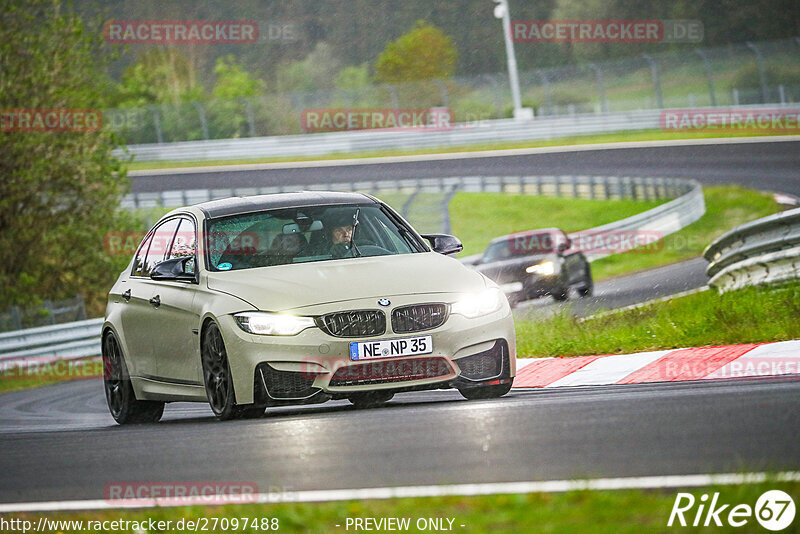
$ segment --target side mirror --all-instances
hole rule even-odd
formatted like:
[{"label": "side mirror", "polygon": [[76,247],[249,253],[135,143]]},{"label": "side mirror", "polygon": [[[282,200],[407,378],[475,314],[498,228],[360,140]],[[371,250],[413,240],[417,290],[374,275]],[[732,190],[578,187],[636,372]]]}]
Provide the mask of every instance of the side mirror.
[{"label": "side mirror", "polygon": [[445,255],[454,254],[463,251],[463,245],[457,237],[445,234],[428,234],[421,236],[431,244],[433,251]]},{"label": "side mirror", "polygon": [[[193,267],[194,261],[194,256],[174,258],[162,262],[153,267],[150,278],[159,281],[195,281],[195,276]],[[192,265],[189,268],[190,261]]]}]

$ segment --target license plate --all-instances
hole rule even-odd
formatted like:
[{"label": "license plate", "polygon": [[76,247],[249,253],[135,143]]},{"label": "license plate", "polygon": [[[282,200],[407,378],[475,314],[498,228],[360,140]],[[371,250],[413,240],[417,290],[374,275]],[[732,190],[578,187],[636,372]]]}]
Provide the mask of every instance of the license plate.
[{"label": "license plate", "polygon": [[381,340],[366,342],[350,342],[350,357],[353,361],[358,360],[427,354],[433,352],[432,341],[432,336],[423,336],[419,337],[385,340]]}]

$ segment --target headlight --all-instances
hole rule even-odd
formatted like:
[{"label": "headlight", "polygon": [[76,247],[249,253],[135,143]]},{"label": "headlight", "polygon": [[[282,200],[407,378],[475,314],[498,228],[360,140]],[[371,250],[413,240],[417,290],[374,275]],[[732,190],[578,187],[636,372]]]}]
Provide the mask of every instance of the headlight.
[{"label": "headlight", "polygon": [[308,317],[303,317],[263,312],[246,312],[235,314],[234,318],[239,326],[248,333],[263,335],[290,336],[295,335],[308,328],[315,326],[314,318]]},{"label": "headlight", "polygon": [[548,260],[542,262],[538,264],[532,265],[526,268],[526,272],[532,274],[537,274],[547,276],[553,275],[555,272],[555,266],[554,262]]},{"label": "headlight", "polygon": [[463,315],[469,318],[473,318],[491,313],[500,309],[505,298],[501,291],[496,288],[490,288],[480,293],[465,296],[451,305],[451,313]]}]

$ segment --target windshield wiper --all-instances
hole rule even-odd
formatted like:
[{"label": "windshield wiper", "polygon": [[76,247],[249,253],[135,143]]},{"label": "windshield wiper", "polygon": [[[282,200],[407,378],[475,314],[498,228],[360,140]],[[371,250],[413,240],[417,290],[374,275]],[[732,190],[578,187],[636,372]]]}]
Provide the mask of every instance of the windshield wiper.
[{"label": "windshield wiper", "polygon": [[360,257],[361,254],[354,240],[356,229],[359,223],[358,219],[360,214],[360,208],[357,208],[353,218],[353,229],[351,233],[351,239],[350,237],[349,247],[353,250],[356,257]]}]

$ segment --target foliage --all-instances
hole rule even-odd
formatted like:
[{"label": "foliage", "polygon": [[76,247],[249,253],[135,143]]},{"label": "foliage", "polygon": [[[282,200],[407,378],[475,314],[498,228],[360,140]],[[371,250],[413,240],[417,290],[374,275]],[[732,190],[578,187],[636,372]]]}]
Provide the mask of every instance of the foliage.
[{"label": "foliage", "polygon": [[450,78],[454,73],[457,57],[457,53],[452,39],[438,28],[423,21],[418,21],[409,32],[387,45],[385,49],[378,58],[376,66],[376,80],[380,82],[402,82],[432,79],[443,79]]},{"label": "foliage", "polygon": [[315,47],[303,60],[286,63],[278,66],[276,70],[277,92],[309,92],[321,89],[332,88],[335,76],[338,71],[340,63],[334,54],[333,48],[325,42],[318,42]]},{"label": "foliage", "polygon": [[192,62],[180,51],[172,47],[162,48],[150,48],[141,54],[136,62],[124,71],[119,89],[118,107],[142,106],[157,103],[168,103],[175,104],[203,99],[203,89],[198,80],[198,75]]},{"label": "foliage", "polygon": [[[0,310],[13,304],[26,306],[41,298],[62,298],[74,296],[77,286],[108,287],[116,275],[114,259],[103,254],[103,236],[118,224],[117,208],[127,185],[124,171],[111,153],[116,141],[112,133],[102,130],[91,132],[6,132],[0,138],[0,238],[4,260],[0,267]],[[103,101],[102,84],[108,55],[103,49],[99,20],[93,26],[61,8],[60,2],[52,0],[32,0],[22,8],[11,0],[0,0],[4,23],[0,27],[0,91],[4,109],[91,109]]]},{"label": "foliage", "polygon": [[256,96],[262,94],[265,90],[265,85],[263,81],[252,76],[236,59],[233,55],[229,55],[217,59],[216,65],[214,71],[217,78],[213,91],[214,98],[231,99]]},{"label": "foliage", "polygon": [[367,87],[371,84],[369,69],[367,62],[357,66],[348,66],[339,71],[335,78],[335,87],[338,89],[358,89]]}]

